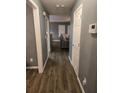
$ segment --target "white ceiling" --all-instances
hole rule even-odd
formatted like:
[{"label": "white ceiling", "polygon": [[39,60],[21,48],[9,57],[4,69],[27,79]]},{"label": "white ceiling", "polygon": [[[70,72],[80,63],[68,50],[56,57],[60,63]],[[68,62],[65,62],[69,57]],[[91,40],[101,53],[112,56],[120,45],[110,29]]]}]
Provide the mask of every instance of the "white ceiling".
[{"label": "white ceiling", "polygon": [[[74,4],[76,0],[41,0],[42,3],[46,11],[51,15],[68,15],[71,11]],[[56,7],[57,4],[62,5],[64,5],[64,7]]]},{"label": "white ceiling", "polygon": [[63,15],[65,16],[59,15],[60,16],[56,15],[51,15],[49,16],[50,22],[69,22],[70,20],[70,16],[67,16]]}]

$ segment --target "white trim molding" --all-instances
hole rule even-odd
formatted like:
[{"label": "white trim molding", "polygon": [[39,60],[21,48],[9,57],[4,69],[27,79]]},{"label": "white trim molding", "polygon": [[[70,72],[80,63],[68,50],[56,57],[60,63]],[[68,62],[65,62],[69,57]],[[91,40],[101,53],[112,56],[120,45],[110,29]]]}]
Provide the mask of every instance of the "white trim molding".
[{"label": "white trim molding", "polygon": [[[84,89],[78,76],[77,75],[77,79],[82,92],[83,93],[85,93]],[[76,73],[76,72],[75,71],[75,73]]]},{"label": "white trim molding", "polygon": [[72,61],[69,55],[68,57],[70,62],[72,65]]},{"label": "white trim molding", "polygon": [[60,42],[60,40],[52,40],[52,42]]},{"label": "white trim molding", "polygon": [[72,61],[69,55],[68,58],[72,66],[77,77],[78,82],[81,89],[82,93],[85,93],[84,89],[82,85],[78,75],[77,75],[75,70],[72,64]]},{"label": "white trim molding", "polygon": [[38,69],[38,66],[27,66],[26,69]]},{"label": "white trim molding", "polygon": [[45,62],[43,68],[43,72],[45,68],[49,58],[48,56]]}]

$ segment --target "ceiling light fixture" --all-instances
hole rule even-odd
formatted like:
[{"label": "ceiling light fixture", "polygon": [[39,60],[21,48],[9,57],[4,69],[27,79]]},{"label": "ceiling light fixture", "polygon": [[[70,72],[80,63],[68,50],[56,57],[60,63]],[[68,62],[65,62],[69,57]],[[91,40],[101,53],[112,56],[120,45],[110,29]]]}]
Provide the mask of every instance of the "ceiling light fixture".
[{"label": "ceiling light fixture", "polygon": [[57,9],[58,8],[61,7],[63,8],[66,7],[62,4],[58,5],[60,4],[56,4]]},{"label": "ceiling light fixture", "polygon": [[61,5],[61,7],[64,7],[64,5]]},{"label": "ceiling light fixture", "polygon": [[59,3],[58,5],[57,3],[56,7],[60,7]]}]

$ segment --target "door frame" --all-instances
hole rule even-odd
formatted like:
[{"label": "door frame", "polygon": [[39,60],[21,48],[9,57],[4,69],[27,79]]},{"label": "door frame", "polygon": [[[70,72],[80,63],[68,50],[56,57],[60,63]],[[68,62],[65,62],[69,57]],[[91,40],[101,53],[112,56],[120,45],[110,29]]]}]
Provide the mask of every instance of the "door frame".
[{"label": "door frame", "polygon": [[33,13],[34,23],[35,33],[36,45],[37,53],[38,67],[38,72],[41,73],[43,72],[43,57],[42,54],[43,56],[42,51],[42,42],[41,38],[42,40],[41,35],[40,21],[39,8],[37,5],[38,4],[34,4],[36,3],[32,0],[27,0],[26,3],[33,9]]},{"label": "door frame", "polygon": [[46,31],[44,32],[46,32],[46,36],[47,48],[47,57],[49,57],[51,49],[50,46],[50,37],[49,24],[49,18],[45,15],[44,14],[45,18],[45,22],[46,26],[44,27],[46,27]]},{"label": "door frame", "polygon": [[[75,13],[81,8],[83,8],[83,4],[80,4],[78,8],[74,11],[73,16],[73,30],[72,41],[72,65],[76,73],[76,71],[74,66],[73,66],[74,64],[73,59],[73,54],[74,56],[73,52],[74,54],[73,49],[73,41],[75,37],[73,35],[74,35],[75,25],[74,27],[75,23]],[[79,60],[80,58],[80,47],[79,49]],[[78,69],[78,73],[75,74],[77,74],[77,77],[79,72],[79,67]],[[82,19],[81,22],[82,24]],[[81,34],[81,31],[80,32]],[[80,41],[80,40],[79,39],[79,41]],[[76,63],[77,63],[77,62],[76,61]],[[79,62],[78,63],[79,65]]]},{"label": "door frame", "polygon": [[48,32],[47,30],[48,34],[47,32],[48,38],[48,45],[49,43],[48,50],[48,56],[49,56],[51,51],[50,42],[50,27],[49,29],[50,23],[48,16],[47,18],[47,28]]}]

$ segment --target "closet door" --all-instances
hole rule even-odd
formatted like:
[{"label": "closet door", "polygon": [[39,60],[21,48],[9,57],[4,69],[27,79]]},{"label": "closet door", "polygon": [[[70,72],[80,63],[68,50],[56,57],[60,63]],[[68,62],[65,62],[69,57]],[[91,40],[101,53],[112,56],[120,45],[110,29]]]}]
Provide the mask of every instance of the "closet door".
[{"label": "closet door", "polygon": [[73,30],[73,39],[72,43],[73,41],[72,46],[72,64],[75,70],[77,75],[78,75],[79,69],[79,64],[80,50],[80,40],[81,30],[81,26],[82,12],[82,4],[81,7],[80,5],[78,9],[77,7],[77,9],[74,13],[74,17]]}]

